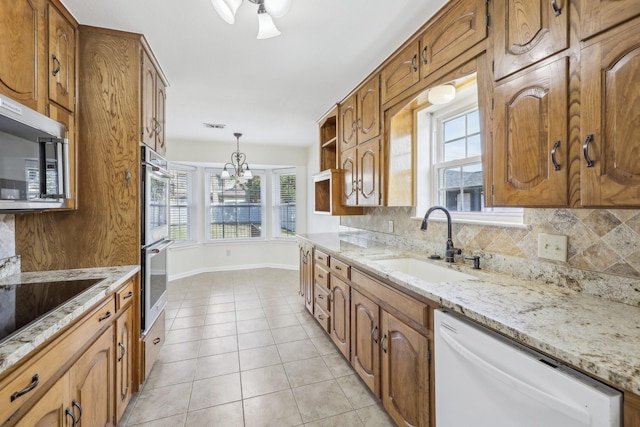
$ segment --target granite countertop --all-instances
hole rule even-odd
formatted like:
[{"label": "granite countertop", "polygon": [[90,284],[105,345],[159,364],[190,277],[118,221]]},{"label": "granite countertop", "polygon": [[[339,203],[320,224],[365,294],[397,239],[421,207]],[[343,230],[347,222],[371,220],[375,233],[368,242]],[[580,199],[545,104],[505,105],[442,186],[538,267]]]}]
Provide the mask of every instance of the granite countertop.
[{"label": "granite countertop", "polygon": [[0,343],[0,376],[12,366],[74,320],[80,317],[106,296],[115,290],[141,269],[139,265],[128,266],[95,268],[21,273],[0,279],[0,286],[44,282],[91,279],[103,279],[57,308]]},{"label": "granite countertop", "polygon": [[524,280],[505,274],[473,270],[470,265],[458,262],[452,265],[439,261],[433,261],[436,265],[464,272],[472,278],[448,283],[431,282],[380,265],[375,260],[406,257],[427,259],[427,254],[397,249],[371,241],[354,234],[343,233],[298,235],[299,238],[313,244],[319,249],[348,262],[352,266],[372,273],[386,279],[400,289],[404,289],[434,301],[449,309],[521,342],[620,388],[640,395],[640,308],[604,299],[532,280]]}]

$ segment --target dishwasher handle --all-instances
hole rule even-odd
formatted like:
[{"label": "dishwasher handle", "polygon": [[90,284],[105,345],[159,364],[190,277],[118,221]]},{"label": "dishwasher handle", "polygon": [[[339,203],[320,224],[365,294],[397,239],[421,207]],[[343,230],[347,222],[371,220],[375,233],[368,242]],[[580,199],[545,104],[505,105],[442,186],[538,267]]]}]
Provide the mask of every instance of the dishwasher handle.
[{"label": "dishwasher handle", "polygon": [[449,333],[447,329],[440,327],[439,332],[444,341],[451,346],[452,349],[484,372],[505,384],[513,387],[520,392],[555,410],[584,424],[590,425],[591,415],[582,408],[567,404],[556,397],[517,378],[501,370],[478,355],[458,341]]}]

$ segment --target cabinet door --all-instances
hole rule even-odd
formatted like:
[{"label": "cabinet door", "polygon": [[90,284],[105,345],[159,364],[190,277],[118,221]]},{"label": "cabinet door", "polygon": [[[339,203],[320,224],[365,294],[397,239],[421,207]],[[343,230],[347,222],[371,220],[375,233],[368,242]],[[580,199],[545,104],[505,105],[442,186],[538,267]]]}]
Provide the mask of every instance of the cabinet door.
[{"label": "cabinet door", "polygon": [[357,101],[357,140],[358,144],[367,141],[380,135],[380,77],[377,75],[372,78],[358,91]]},{"label": "cabinet door", "polygon": [[342,103],[339,107],[340,116],[339,125],[339,145],[340,151],[344,151],[356,146],[357,142],[357,127],[356,118],[357,95],[354,94]]},{"label": "cabinet door", "polygon": [[305,248],[302,244],[299,248],[299,293],[304,299],[305,291],[305,280],[306,274],[305,267],[308,261],[307,260],[305,252]]},{"label": "cabinet door", "polygon": [[156,103],[156,70],[147,52],[143,50],[142,52],[141,101],[141,142],[142,142],[155,150],[155,142],[157,126],[155,115]]},{"label": "cabinet door", "polygon": [[580,2],[581,8],[580,14],[581,18],[581,39],[584,40],[591,36],[608,29],[629,19],[640,14],[640,2],[637,0],[584,0]]},{"label": "cabinet door", "polygon": [[341,168],[343,171],[342,200],[342,204],[349,206],[357,206],[357,194],[358,190],[357,183],[356,154],[356,147],[355,147],[346,151],[342,152],[340,156],[341,160]]},{"label": "cabinet door", "polygon": [[385,311],[382,311],[382,336],[381,340],[382,356],[382,398],[383,406],[399,426],[427,426],[429,418],[429,380],[428,339],[417,332]]},{"label": "cabinet door", "polygon": [[426,29],[421,39],[420,70],[421,78],[425,78],[434,71],[445,65],[468,49],[487,37],[487,0],[460,0],[446,12],[432,25]]},{"label": "cabinet door", "polygon": [[82,426],[88,426],[101,427],[114,425],[114,396],[113,387],[114,373],[113,342],[114,344],[113,327],[109,326],[107,330],[92,344],[71,368],[69,372],[70,382],[71,398],[77,402],[82,409]]},{"label": "cabinet door", "polygon": [[68,398],[69,384],[69,376],[66,374],[59,378],[54,384],[38,401],[15,425],[17,427],[57,427],[72,426],[74,416],[77,421],[79,414],[77,407],[65,408],[65,403]]},{"label": "cabinet door", "polygon": [[352,293],[351,314],[352,364],[356,371],[366,384],[377,397],[380,397],[380,349],[378,344],[380,336],[379,323],[379,309],[378,305],[357,291],[353,290]]},{"label": "cabinet door", "polygon": [[[638,161],[640,152],[640,85],[640,19],[621,29],[614,34],[584,48],[581,54],[582,84],[581,93],[581,130],[584,146],[581,162],[581,201],[584,206],[640,206],[640,162]],[[587,157],[592,161],[591,166],[587,165]]]},{"label": "cabinet door", "polygon": [[[516,71],[524,68],[536,62],[568,47],[568,36],[569,8],[568,1],[564,0],[551,1],[547,0],[497,0],[494,4],[495,40],[494,44],[495,78],[497,80]],[[559,12],[555,12],[554,5]]]},{"label": "cabinet door", "polygon": [[74,111],[75,103],[75,52],[76,46],[75,27],[60,13],[56,7],[50,4],[48,7],[48,45],[49,49],[48,56],[49,99],[59,105],[70,111]]},{"label": "cabinet door", "polygon": [[120,420],[127,406],[131,397],[133,384],[133,327],[133,309],[131,304],[125,310],[118,318],[116,322],[116,380],[115,384],[116,396],[116,422]]},{"label": "cabinet door", "polygon": [[357,146],[357,159],[358,181],[357,179],[358,195],[357,204],[361,206],[377,206],[381,204],[381,171],[380,167],[381,163],[381,141],[378,139]]},{"label": "cabinet door", "polygon": [[[568,181],[567,98],[568,94],[567,59],[563,58],[550,64],[524,73],[519,77],[495,88],[494,135],[493,147],[494,159],[493,201],[495,206],[566,206],[568,202]],[[559,168],[554,168],[554,159]]]},{"label": "cabinet door", "polygon": [[338,348],[348,360],[350,357],[350,335],[349,320],[350,298],[350,286],[333,275],[331,282],[331,312],[332,320],[330,325],[331,333],[331,338]]},{"label": "cabinet door", "polygon": [[384,68],[381,73],[381,94],[382,104],[384,104],[407,89],[420,80],[420,75],[418,66],[419,46],[419,41],[416,41],[396,55]]},{"label": "cabinet door", "polygon": [[166,121],[166,87],[159,74],[156,77],[155,119],[157,128],[156,132],[155,151],[164,156],[166,153],[165,125]]},{"label": "cabinet door", "polygon": [[304,267],[304,291],[305,305],[308,311],[313,315],[314,309],[313,280],[313,263],[312,248],[309,246],[305,246],[304,251],[305,260]]},{"label": "cabinet door", "polygon": [[[45,30],[44,25],[42,0],[14,0],[2,2],[0,10],[0,52],[0,92],[14,99],[31,108],[42,112],[38,103],[38,87],[46,85],[45,70],[39,73],[40,60],[45,50],[44,46]],[[40,106],[44,109],[44,103]]]}]

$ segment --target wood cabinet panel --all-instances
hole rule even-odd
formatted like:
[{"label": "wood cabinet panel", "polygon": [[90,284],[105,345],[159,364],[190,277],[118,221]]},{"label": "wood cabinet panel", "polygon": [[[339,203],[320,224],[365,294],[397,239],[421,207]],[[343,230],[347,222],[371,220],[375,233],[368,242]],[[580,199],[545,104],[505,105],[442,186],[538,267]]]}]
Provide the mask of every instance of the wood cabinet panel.
[{"label": "wood cabinet panel", "polygon": [[313,246],[303,244],[300,248],[300,255],[301,265],[300,269],[301,287],[300,292],[304,299],[305,307],[313,315],[314,295],[313,297],[314,276],[313,253]]},{"label": "wood cabinet panel", "polygon": [[316,249],[315,251],[314,249],[314,258],[317,266],[319,264],[324,266],[329,267],[330,263],[330,256],[327,254],[321,251]]},{"label": "wood cabinet panel", "polygon": [[[505,205],[516,206],[566,206],[568,202],[568,144],[567,135],[568,111],[567,107],[568,85],[567,58],[562,58],[547,65],[531,70],[508,82],[496,87],[494,93],[495,105],[494,118],[493,165],[494,177],[493,202],[495,206]],[[553,158],[559,164],[559,170],[553,167]]]},{"label": "wood cabinet panel", "polygon": [[3,2],[0,12],[0,55],[3,59],[0,63],[0,92],[37,111],[44,112],[44,104],[38,92],[46,91],[45,38],[44,0],[13,0]]},{"label": "wood cabinet panel", "polygon": [[493,5],[493,13],[495,25],[494,38],[494,75],[497,80],[562,50],[568,47],[569,6],[567,1],[531,0],[496,0]]},{"label": "wood cabinet panel", "polygon": [[314,269],[314,279],[316,284],[326,289],[330,289],[330,275],[328,270],[323,265],[316,262]]},{"label": "wood cabinet panel", "polygon": [[155,151],[159,153],[163,157],[166,153],[166,134],[165,130],[166,126],[166,86],[158,73],[156,77],[155,113],[156,125]]},{"label": "wood cabinet panel", "polygon": [[330,322],[331,338],[338,348],[347,359],[350,359],[350,330],[349,326],[350,316],[350,286],[346,283],[334,276],[331,281],[331,309],[332,321]]},{"label": "wood cabinet panel", "polygon": [[624,399],[623,418],[624,416],[623,426],[627,427],[630,426],[632,427],[640,425],[640,396],[628,392],[624,392]]},{"label": "wood cabinet panel", "polygon": [[340,277],[345,280],[350,280],[351,276],[351,266],[333,257],[330,267],[331,272],[334,277]]},{"label": "wood cabinet panel", "polygon": [[331,333],[331,315],[327,312],[321,307],[316,307],[316,309],[314,312],[314,316],[321,326],[327,333]]},{"label": "wood cabinet panel", "polygon": [[315,294],[315,300],[316,308],[320,307],[320,308],[326,312],[330,312],[330,305],[329,290],[323,286],[317,284],[314,288]]},{"label": "wood cabinet panel", "polygon": [[133,373],[134,357],[134,344],[133,307],[129,304],[122,314],[116,319],[116,341],[115,345],[116,359],[116,378],[115,383],[116,415],[116,422],[121,419],[128,404],[131,398],[133,386],[135,381]]},{"label": "wood cabinet panel", "polygon": [[68,400],[69,388],[69,376],[65,375],[55,382],[55,383],[47,392],[15,425],[17,427],[64,427],[72,424],[72,416],[77,417],[78,413],[76,408],[72,408],[76,413],[71,412],[71,415],[66,414],[66,409],[72,410],[65,406]]},{"label": "wood cabinet panel", "polygon": [[49,98],[52,101],[70,111],[74,111],[75,107],[75,91],[76,79],[75,74],[76,54],[76,27],[63,16],[54,5],[49,4],[48,9],[48,58]]},{"label": "wood cabinet panel", "polygon": [[361,206],[376,206],[381,204],[381,162],[382,156],[381,141],[377,139],[363,144],[359,145],[357,149],[357,161],[358,177],[357,181],[358,191],[358,199],[357,204]]},{"label": "wood cabinet panel", "polygon": [[417,332],[385,311],[381,315],[382,335],[380,344],[382,349],[382,398],[383,406],[399,426],[427,426],[429,422],[429,378],[428,339]]},{"label": "wood cabinet panel", "polygon": [[[581,134],[584,145],[581,161],[581,201],[583,206],[640,206],[640,164],[638,160],[640,152],[640,84],[640,20],[636,20],[610,35],[606,34],[583,49],[581,53],[582,84],[581,91]],[[588,159],[593,162],[589,167]]]},{"label": "wood cabinet panel", "polygon": [[114,374],[113,344],[114,340],[113,327],[110,326],[85,352],[72,367],[69,372],[71,398],[77,402],[82,409],[82,425],[91,426],[113,426],[115,422],[114,413],[115,404],[113,388]]},{"label": "wood cabinet panel", "polygon": [[375,303],[357,291],[352,290],[351,316],[351,341],[352,357],[351,361],[354,368],[363,381],[376,396],[380,398],[380,349],[378,344],[380,337],[379,306]]},{"label": "wood cabinet panel", "polygon": [[357,206],[357,184],[356,147],[354,147],[341,153],[340,160],[341,158],[341,168],[343,171],[343,183],[342,188],[343,192],[342,197],[342,204],[349,206]]},{"label": "wood cabinet panel", "polygon": [[358,144],[379,136],[381,131],[380,112],[380,80],[378,74],[367,81],[358,92],[357,117],[357,136]]},{"label": "wood cabinet panel", "polygon": [[598,33],[606,30],[612,27],[636,16],[640,15],[640,3],[636,0],[584,0],[580,2],[581,39],[584,40]]},{"label": "wood cabinet panel", "polygon": [[431,25],[425,31],[421,38],[420,71],[421,78],[427,77],[434,71],[445,65],[479,42],[487,38],[487,0],[460,0]]},{"label": "wood cabinet panel", "polygon": [[419,41],[416,40],[399,53],[385,66],[381,72],[381,102],[384,104],[396,96],[400,94],[420,80],[419,63],[418,59],[420,47]]},{"label": "wood cabinet panel", "polygon": [[155,111],[156,107],[155,103],[156,91],[156,71],[152,61],[147,52],[143,50],[141,54],[142,56],[141,79],[141,123],[142,127],[140,141],[154,149],[155,149],[156,128],[155,117]]},{"label": "wood cabinet panel", "polygon": [[356,113],[357,103],[357,94],[354,94],[339,105],[339,146],[341,152],[352,148],[357,145],[357,123],[356,125],[357,117]]}]

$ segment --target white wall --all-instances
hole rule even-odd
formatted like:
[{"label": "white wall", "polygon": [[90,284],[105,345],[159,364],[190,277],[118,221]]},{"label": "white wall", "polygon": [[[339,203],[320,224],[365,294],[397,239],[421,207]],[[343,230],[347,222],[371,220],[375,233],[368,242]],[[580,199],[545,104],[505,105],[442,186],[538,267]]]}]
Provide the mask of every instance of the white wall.
[{"label": "white wall", "polygon": [[[272,267],[298,269],[298,259],[297,240],[270,240],[271,226],[271,212],[269,211],[266,218],[267,228],[265,241],[210,243],[204,243],[200,232],[199,241],[192,245],[184,246],[174,245],[169,252],[168,268],[170,280],[204,272],[262,267]],[[289,147],[249,145],[240,143],[240,150],[246,154],[248,163],[252,169],[260,169],[265,166],[291,166],[296,168],[297,180],[297,233],[307,233],[307,191],[309,184],[307,169],[309,148],[305,147],[301,148]],[[230,160],[230,155],[236,148],[236,143],[224,144],[217,143],[170,141],[166,157],[169,161],[191,163],[199,166],[194,184],[196,194],[204,194],[204,166],[218,166]],[[204,207],[196,215],[195,222],[201,231],[205,223]],[[271,200],[270,174],[267,174],[267,190],[266,197]]]}]

